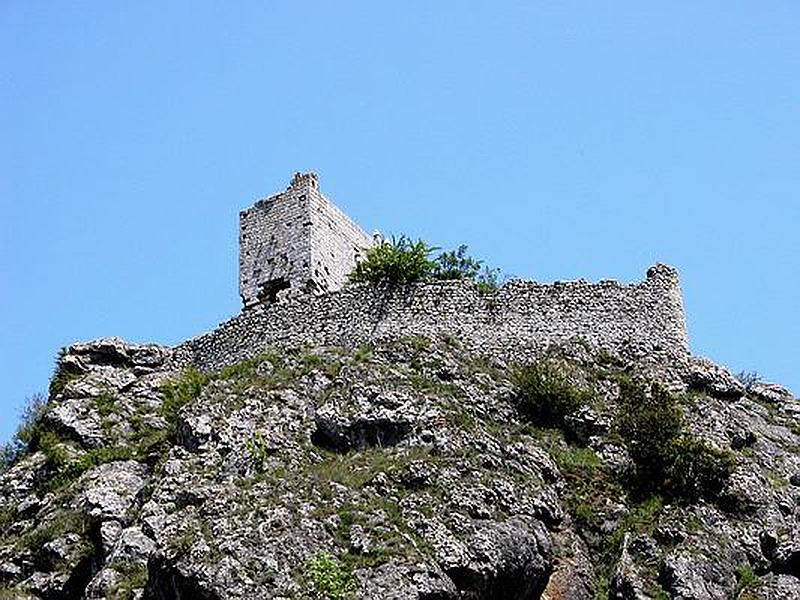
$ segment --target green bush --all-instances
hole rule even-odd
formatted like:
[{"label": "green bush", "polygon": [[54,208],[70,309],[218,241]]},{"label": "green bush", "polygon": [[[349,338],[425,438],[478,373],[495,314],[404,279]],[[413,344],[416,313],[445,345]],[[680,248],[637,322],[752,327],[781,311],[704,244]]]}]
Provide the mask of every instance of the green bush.
[{"label": "green bush", "polygon": [[161,389],[164,399],[161,408],[161,414],[170,426],[170,434],[174,434],[178,413],[181,407],[199,397],[203,388],[210,380],[209,376],[190,366],[180,376],[165,383]]},{"label": "green bush", "polygon": [[671,443],[680,435],[683,425],[683,413],[675,398],[658,385],[653,385],[649,392],[645,386],[629,380],[622,380],[620,384],[620,410],[617,419],[617,427],[637,468],[649,478],[663,480]]},{"label": "green bush", "polygon": [[617,420],[617,431],[623,440],[636,466],[636,485],[643,491],[660,490],[666,495],[692,501],[702,498],[712,498],[718,495],[734,468],[734,458],[730,452],[716,449],[699,439],[683,431],[683,414],[678,399],[656,384],[652,385],[649,391],[645,386],[626,379],[620,381],[620,408]]},{"label": "green bush", "polygon": [[144,588],[147,584],[148,576],[147,565],[132,561],[115,561],[110,567],[119,574],[120,579],[113,584],[107,593],[109,600],[131,600],[137,597],[135,590]]},{"label": "green bush", "polygon": [[539,425],[552,426],[562,426],[564,417],[593,401],[593,392],[576,384],[574,369],[565,363],[552,360],[541,360],[515,369],[512,374],[512,379],[515,389],[519,408],[528,418]]},{"label": "green bush", "polygon": [[350,277],[351,282],[374,282],[405,283],[423,280],[475,280],[482,292],[498,288],[499,270],[485,267],[481,261],[474,258],[468,254],[466,245],[461,245],[455,250],[442,252],[434,258],[430,257],[437,249],[422,240],[413,241],[404,235],[389,241],[382,241],[366,251],[364,259],[358,262]]},{"label": "green bush", "polygon": [[758,576],[749,565],[746,564],[739,567],[736,572],[737,583],[734,593],[734,597],[741,600],[747,600],[754,599],[758,596],[754,592],[763,584]]},{"label": "green bush", "polygon": [[476,282],[480,292],[485,293],[496,290],[499,286],[499,269],[486,267],[483,262],[472,257],[467,254],[467,246],[462,244],[457,250],[442,252],[434,261],[433,277],[440,280],[470,280]]},{"label": "green bush", "polygon": [[0,472],[15,464],[31,447],[37,443],[37,439],[40,435],[40,420],[45,411],[47,404],[47,398],[42,394],[35,394],[28,398],[22,412],[19,425],[11,441],[0,446]]},{"label": "green bush", "polygon": [[434,261],[433,275],[435,279],[450,280],[457,280],[464,279],[475,280],[481,271],[482,261],[477,260],[467,254],[467,246],[462,244],[457,250],[442,252]]},{"label": "green bush", "polygon": [[665,472],[665,487],[679,492],[682,497],[691,500],[702,498],[713,498],[719,494],[736,465],[731,451],[719,450],[692,436],[685,435],[670,443]]},{"label": "green bush", "polygon": [[77,450],[72,442],[64,439],[52,431],[43,431],[37,441],[35,449],[43,452],[46,458],[46,463],[51,475],[38,483],[37,489],[42,492],[54,491],[66,487],[76,480],[84,473],[100,465],[117,461],[141,458],[138,453],[138,447],[131,445],[110,446],[99,448],[94,448],[84,452]]},{"label": "green bush", "polygon": [[432,275],[437,264],[429,257],[435,249],[422,240],[412,241],[404,235],[390,241],[382,241],[367,250],[365,258],[357,264],[350,276],[350,280],[354,282],[375,282],[406,283],[428,278]]},{"label": "green bush", "polygon": [[48,392],[51,398],[62,392],[68,383],[81,375],[73,370],[67,365],[63,364],[62,361],[68,351],[64,346],[59,351],[56,357],[54,370],[49,387]]},{"label": "green bush", "polygon": [[32,596],[27,592],[23,590],[8,588],[4,586],[0,586],[0,600],[29,600]]},{"label": "green bush", "polygon": [[498,289],[499,285],[500,269],[494,268],[484,267],[482,271],[477,276],[475,280],[481,293],[487,293],[492,292]]},{"label": "green bush", "polygon": [[68,533],[74,533],[83,538],[89,537],[91,526],[89,517],[80,511],[69,509],[55,511],[44,521],[38,524],[34,529],[29,531],[16,540],[16,544],[19,549],[40,550],[42,545],[63,536]]},{"label": "green bush", "polygon": [[323,600],[346,600],[353,597],[357,588],[355,579],[348,569],[328,553],[319,553],[305,564],[305,584],[312,598]]},{"label": "green bush", "polygon": [[257,431],[250,437],[245,439],[245,445],[254,463],[257,473],[262,474],[266,471],[269,457],[274,453],[274,449],[270,445],[261,433]]},{"label": "green bush", "polygon": [[69,454],[62,439],[55,433],[51,431],[45,431],[38,437],[35,448],[43,452],[46,458],[48,467],[55,471],[62,470],[69,463]]}]

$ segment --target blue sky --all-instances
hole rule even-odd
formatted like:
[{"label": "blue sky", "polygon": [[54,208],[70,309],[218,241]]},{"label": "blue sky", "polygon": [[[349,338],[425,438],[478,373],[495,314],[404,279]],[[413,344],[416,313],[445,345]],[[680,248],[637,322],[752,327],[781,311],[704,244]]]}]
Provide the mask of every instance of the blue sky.
[{"label": "blue sky", "polygon": [[574,278],[637,280],[658,260],[680,268],[693,350],[731,367],[757,371],[800,392],[797,358],[800,240],[800,5],[796,1],[540,2],[30,2],[19,0],[0,3],[0,378],[0,439],[9,437],[25,397],[46,389],[56,350],[69,342],[110,335],[171,344],[205,331],[237,312],[237,213],[259,197],[282,190],[295,170],[317,170],[325,192],[368,230],[411,234],[448,247],[466,242],[473,253],[510,274],[542,281]]}]

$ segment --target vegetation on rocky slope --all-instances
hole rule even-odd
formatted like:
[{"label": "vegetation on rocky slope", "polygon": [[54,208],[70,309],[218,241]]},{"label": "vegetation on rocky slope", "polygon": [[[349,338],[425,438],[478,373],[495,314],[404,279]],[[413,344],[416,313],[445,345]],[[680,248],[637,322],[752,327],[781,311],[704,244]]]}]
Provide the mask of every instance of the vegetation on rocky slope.
[{"label": "vegetation on rocky slope", "polygon": [[408,338],[355,348],[276,348],[215,373],[164,371],[167,349],[105,341],[74,347],[62,356],[49,403],[32,414],[11,464],[0,476],[0,598],[329,598],[487,599],[572,598],[786,598],[800,591],[800,540],[796,539],[800,477],[799,403],[779,387],[756,383],[745,393],[736,392],[724,375],[701,364],[687,369],[682,387],[632,359],[574,344],[517,365],[466,353],[455,339]]}]

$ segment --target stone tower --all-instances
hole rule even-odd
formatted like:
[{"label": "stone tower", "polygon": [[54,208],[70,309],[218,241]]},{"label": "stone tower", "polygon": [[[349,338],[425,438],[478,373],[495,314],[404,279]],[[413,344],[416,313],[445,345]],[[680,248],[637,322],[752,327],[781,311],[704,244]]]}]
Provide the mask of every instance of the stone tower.
[{"label": "stone tower", "polygon": [[286,191],[259,201],[240,213],[240,294],[245,308],[261,302],[273,302],[287,295],[299,293],[320,294],[339,289],[344,285],[358,258],[372,243],[371,237],[320,192],[318,176],[313,173],[295,173]]}]

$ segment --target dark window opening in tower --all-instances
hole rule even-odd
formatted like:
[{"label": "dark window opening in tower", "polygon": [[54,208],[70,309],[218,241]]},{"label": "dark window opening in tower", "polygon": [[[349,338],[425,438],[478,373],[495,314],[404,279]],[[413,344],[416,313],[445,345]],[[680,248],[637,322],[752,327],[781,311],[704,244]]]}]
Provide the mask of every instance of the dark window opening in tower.
[{"label": "dark window opening in tower", "polygon": [[274,303],[277,299],[278,293],[290,287],[290,283],[284,278],[277,278],[261,284],[258,295],[258,299],[263,302]]}]

